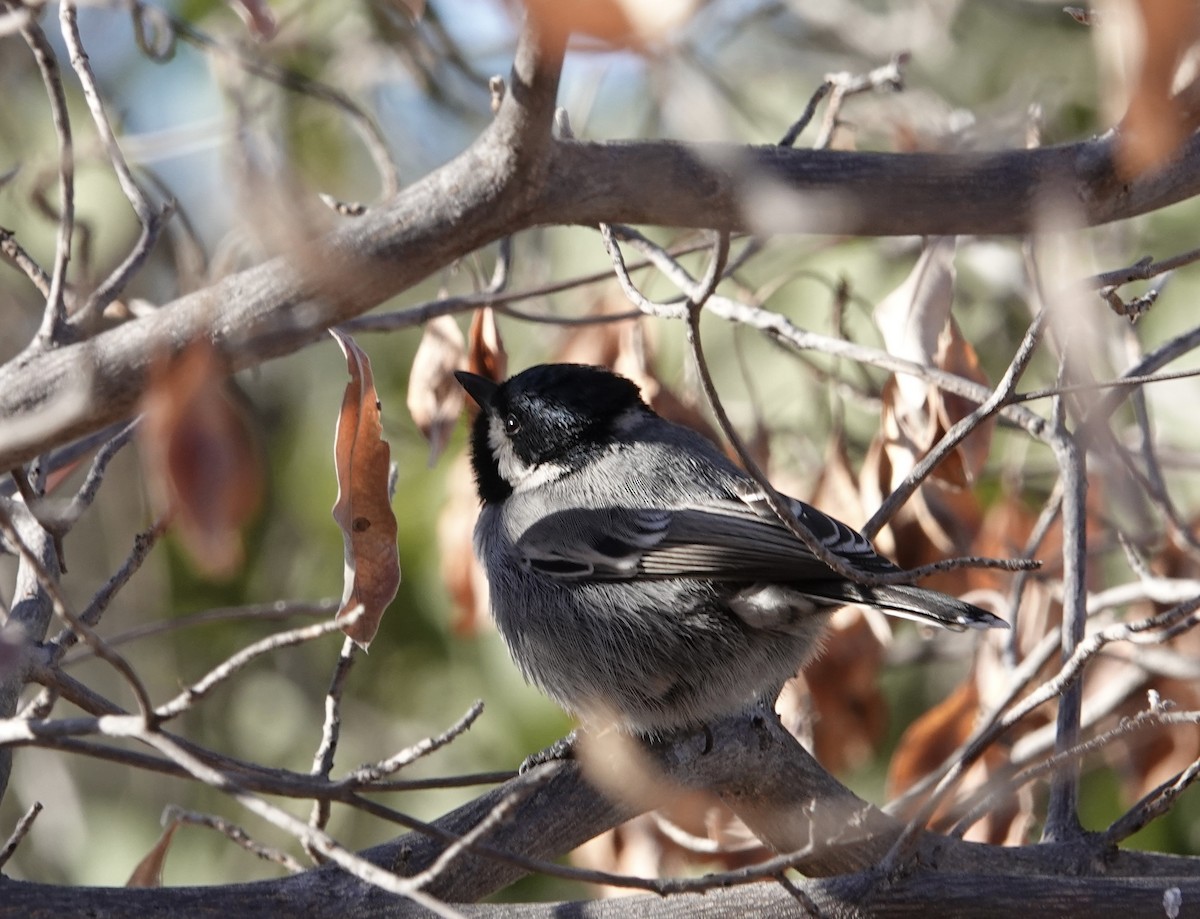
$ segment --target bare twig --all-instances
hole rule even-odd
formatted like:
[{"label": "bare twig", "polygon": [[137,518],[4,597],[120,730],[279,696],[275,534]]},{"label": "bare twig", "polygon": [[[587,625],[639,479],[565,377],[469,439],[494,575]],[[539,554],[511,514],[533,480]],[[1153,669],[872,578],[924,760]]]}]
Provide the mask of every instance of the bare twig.
[{"label": "bare twig", "polygon": [[73,526],[92,503],[104,478],[109,462],[131,439],[140,418],[128,423],[99,450],[90,467],[85,480],[67,507],[51,519],[42,521],[57,535],[64,535]]},{"label": "bare twig", "polygon": [[296,874],[306,870],[304,865],[287,853],[256,841],[241,827],[219,816],[199,813],[170,805],[164,811],[162,823],[166,824],[174,822],[207,827],[220,833],[237,845],[261,859],[281,865],[290,873]]},{"label": "bare twig", "polygon": [[1106,844],[1114,847],[1140,830],[1154,820],[1170,811],[1179,797],[1185,791],[1200,777],[1200,760],[1195,760],[1187,767],[1146,794],[1125,814],[1111,825],[1102,835]]},{"label": "bare twig", "polygon": [[1200,260],[1200,248],[1189,251],[1155,262],[1151,256],[1146,256],[1130,266],[1099,274],[1087,279],[1084,283],[1097,289],[1114,288],[1133,281],[1148,280]]},{"label": "bare twig", "polygon": [[489,832],[507,820],[517,806],[536,790],[536,786],[533,782],[513,787],[483,819],[462,836],[445,848],[428,868],[412,876],[411,882],[418,888],[422,888],[443,873],[452,862],[474,846]]},{"label": "bare twig", "polygon": [[792,147],[811,121],[815,114],[817,106],[833,89],[835,85],[827,78],[818,87],[811,96],[805,109],[798,120],[792,124],[778,143],[779,146]]},{"label": "bare twig", "polygon": [[[37,336],[38,343],[44,348],[60,343],[67,327],[66,298],[66,273],[71,254],[72,238],[75,224],[74,213],[74,154],[70,122],[64,89],[54,53],[43,31],[34,18],[30,17],[22,22],[20,31],[33,54],[46,89],[59,146],[59,197],[58,230],[54,263],[44,316]],[[14,9],[14,5],[6,1],[5,9]]]},{"label": "bare twig", "polygon": [[673,319],[684,318],[688,312],[682,303],[660,303],[649,299],[639,290],[632,280],[620,249],[614,237],[613,228],[606,224],[600,224],[599,228],[604,245],[612,261],[615,274],[623,292],[639,311],[647,315]]},{"label": "bare twig", "polygon": [[[1063,564],[1062,595],[1061,654],[1064,662],[1071,660],[1085,635],[1087,622],[1086,583],[1087,561],[1087,501],[1086,452],[1065,423],[1065,397],[1055,396],[1052,408],[1051,446],[1058,466],[1062,492],[1062,552]],[[1079,763],[1068,761],[1052,778],[1043,838],[1052,841],[1065,841],[1079,836],[1082,830],[1078,815]],[[1083,693],[1082,680],[1074,680],[1064,686],[1058,702],[1056,738],[1056,749],[1061,752],[1074,748],[1080,741]],[[1041,311],[1045,311],[1047,301],[1031,250],[1027,250],[1027,264],[1033,292]],[[1068,373],[1068,349],[1065,341],[1060,341],[1060,379]]]},{"label": "bare twig", "polygon": [[12,232],[0,227],[0,253],[14,266],[26,276],[42,296],[49,300],[51,289],[51,279],[41,267],[16,240]]},{"label": "bare twig", "polygon": [[0,870],[10,860],[23,840],[31,830],[34,822],[44,807],[40,801],[35,801],[17,823],[4,845],[0,850]]},{"label": "bare twig", "polygon": [[[87,626],[93,626],[98,623],[108,605],[120,590],[140,567],[167,527],[167,520],[162,518],[145,530],[135,535],[133,547],[123,564],[97,592],[84,610],[79,615],[80,622]],[[48,645],[57,660],[81,637],[69,629],[52,638]]]},{"label": "bare twig", "polygon": [[898,92],[904,89],[904,70],[910,59],[908,51],[895,54],[889,63],[863,74],[852,74],[845,72],[827,74],[825,79],[832,89],[820,131],[813,145],[815,149],[824,149],[828,147],[840,122],[841,109],[846,98],[853,95],[884,89]]},{"label": "bare twig", "polygon": [[206,764],[162,733],[141,729],[136,736],[185,769],[207,785],[230,796],[249,811],[292,835],[306,847],[313,847],[351,874],[390,893],[409,898],[440,917],[460,917],[458,912],[423,892],[409,880],[375,865],[344,848],[327,834],[310,826],[283,810],[246,791],[226,774]]},{"label": "bare twig", "polygon": [[[355,641],[347,637],[342,645],[325,698],[325,715],[320,742],[313,761],[312,774],[327,779],[332,771],[341,729],[341,699],[350,670],[357,659],[359,648]],[[310,826],[320,829],[326,828],[331,812],[328,800],[317,800],[314,804],[309,821]],[[320,856],[317,851],[309,848],[308,853],[315,860]],[[342,621],[334,621],[335,626],[342,627]]]},{"label": "bare twig", "polygon": [[884,526],[941,461],[981,423],[995,414],[1012,398],[1018,383],[1034,354],[1041,338],[1046,316],[1042,310],[1035,316],[1003,377],[987,401],[955,423],[931,449],[927,452],[880,506],[860,530],[870,539]]},{"label": "bare twig", "polygon": [[142,266],[157,240],[163,221],[168,218],[174,206],[170,201],[158,209],[154,209],[133,177],[117,142],[102,101],[78,28],[75,5],[71,0],[65,0],[60,4],[59,15],[61,28],[71,61],[96,128],[122,190],[132,206],[141,226],[140,236],[125,259],[91,294],[72,317],[72,323],[85,331],[93,327],[101,311],[119,295],[129,281]]},{"label": "bare twig", "polygon": [[376,785],[387,776],[446,745],[468,730],[483,711],[484,706],[482,700],[477,700],[450,728],[435,737],[427,738],[387,759],[377,763],[360,766],[347,776],[347,782],[357,785]]},{"label": "bare twig", "polygon": [[41,587],[51,602],[55,614],[67,625],[71,632],[86,642],[98,656],[112,666],[125,679],[134,695],[143,718],[149,720],[152,716],[152,708],[146,688],[137,672],[119,653],[109,647],[105,641],[85,622],[69,609],[55,579],[23,540],[6,512],[0,506],[0,532],[15,546],[23,561],[27,563],[34,572]]},{"label": "bare twig", "polygon": [[339,621],[333,620],[277,633],[247,646],[229,657],[199,680],[186,688],[173,699],[155,708],[154,713],[158,723],[165,722],[187,711],[216,687],[234,675],[257,658],[276,650],[304,643],[341,629],[344,624],[352,621],[350,616]]},{"label": "bare twig", "polygon": [[[300,616],[333,615],[341,605],[340,597],[313,601],[278,601],[240,606],[215,608],[165,621],[150,622],[107,637],[108,644],[114,647],[131,642],[167,633],[220,622],[261,620],[273,622]],[[63,667],[92,655],[88,649],[79,647],[61,660]]]}]

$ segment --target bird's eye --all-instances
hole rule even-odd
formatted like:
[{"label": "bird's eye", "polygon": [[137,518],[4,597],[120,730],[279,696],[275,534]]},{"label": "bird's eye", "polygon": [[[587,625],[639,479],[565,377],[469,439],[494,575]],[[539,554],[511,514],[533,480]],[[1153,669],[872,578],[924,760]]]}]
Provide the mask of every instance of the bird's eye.
[{"label": "bird's eye", "polygon": [[517,434],[521,429],[521,424],[517,417],[513,414],[508,414],[505,419],[504,424],[505,433],[510,436]]}]

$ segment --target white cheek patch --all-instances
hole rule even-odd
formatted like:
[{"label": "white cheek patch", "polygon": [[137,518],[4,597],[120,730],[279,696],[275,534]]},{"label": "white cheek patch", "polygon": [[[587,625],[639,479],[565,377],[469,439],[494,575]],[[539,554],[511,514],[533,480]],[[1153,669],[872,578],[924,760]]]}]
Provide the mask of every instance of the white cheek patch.
[{"label": "white cheek patch", "polygon": [[496,460],[501,476],[513,489],[514,493],[519,493],[556,480],[567,472],[566,467],[551,463],[545,463],[533,465],[524,462],[517,454],[510,439],[504,430],[502,419],[494,415],[489,417],[488,434],[488,443],[492,453]]}]

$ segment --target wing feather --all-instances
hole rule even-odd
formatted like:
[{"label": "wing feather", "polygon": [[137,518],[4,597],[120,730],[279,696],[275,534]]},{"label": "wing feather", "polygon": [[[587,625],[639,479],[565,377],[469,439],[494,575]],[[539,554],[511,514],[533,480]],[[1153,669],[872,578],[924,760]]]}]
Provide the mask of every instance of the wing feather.
[{"label": "wing feather", "polygon": [[[722,498],[675,508],[571,508],[539,519],[516,542],[527,564],[546,574],[568,578],[587,577],[608,579],[702,577],[718,580],[800,582],[831,577],[833,572],[781,523],[766,503],[753,496]],[[793,511],[824,545],[864,571],[878,572],[895,570],[891,562],[877,554],[867,539],[852,529],[796,499],[791,499]]]}]

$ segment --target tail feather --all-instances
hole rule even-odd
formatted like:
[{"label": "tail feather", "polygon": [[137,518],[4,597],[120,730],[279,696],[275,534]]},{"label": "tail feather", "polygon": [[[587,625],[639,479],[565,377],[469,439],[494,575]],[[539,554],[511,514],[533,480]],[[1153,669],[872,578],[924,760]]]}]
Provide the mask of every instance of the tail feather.
[{"label": "tail feather", "polygon": [[921,622],[932,623],[944,628],[959,631],[969,628],[1009,628],[1008,623],[988,611],[943,593],[909,585],[887,585],[869,586],[847,581],[809,582],[804,585],[804,592],[813,596],[848,603],[859,603],[878,608],[891,614]]}]

